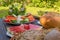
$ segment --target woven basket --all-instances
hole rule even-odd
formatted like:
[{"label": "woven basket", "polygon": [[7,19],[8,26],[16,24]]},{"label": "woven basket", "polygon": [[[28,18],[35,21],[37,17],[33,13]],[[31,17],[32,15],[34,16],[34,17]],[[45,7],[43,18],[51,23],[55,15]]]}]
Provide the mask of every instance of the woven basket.
[{"label": "woven basket", "polygon": [[9,40],[15,40],[19,37],[21,33],[17,33],[19,34],[14,34],[14,36]]},{"label": "woven basket", "polygon": [[46,34],[47,33],[42,32],[44,31],[33,30],[29,30],[27,31],[26,31],[20,34],[21,33],[18,34],[14,34],[16,35],[9,40],[43,40]]}]

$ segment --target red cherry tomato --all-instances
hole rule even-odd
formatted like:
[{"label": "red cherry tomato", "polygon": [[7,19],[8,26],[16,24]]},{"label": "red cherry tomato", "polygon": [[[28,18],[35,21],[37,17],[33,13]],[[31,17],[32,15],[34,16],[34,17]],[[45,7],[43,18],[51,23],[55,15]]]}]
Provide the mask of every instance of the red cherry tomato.
[{"label": "red cherry tomato", "polygon": [[29,21],[31,22],[35,20],[35,18],[31,15],[29,16],[28,17]]},{"label": "red cherry tomato", "polygon": [[12,20],[16,20],[17,18],[13,16],[9,15],[5,17],[7,18],[5,19]]},{"label": "red cherry tomato", "polygon": [[29,30],[30,29],[29,25],[25,24],[24,25],[24,29]]}]

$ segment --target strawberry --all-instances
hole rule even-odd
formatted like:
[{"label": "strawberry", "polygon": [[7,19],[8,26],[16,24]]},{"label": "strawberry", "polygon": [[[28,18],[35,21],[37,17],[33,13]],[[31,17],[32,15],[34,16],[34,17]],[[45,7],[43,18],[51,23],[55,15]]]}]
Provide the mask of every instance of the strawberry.
[{"label": "strawberry", "polygon": [[15,33],[24,32],[25,31],[22,27],[18,26],[14,27],[10,27],[10,31],[13,31]]}]

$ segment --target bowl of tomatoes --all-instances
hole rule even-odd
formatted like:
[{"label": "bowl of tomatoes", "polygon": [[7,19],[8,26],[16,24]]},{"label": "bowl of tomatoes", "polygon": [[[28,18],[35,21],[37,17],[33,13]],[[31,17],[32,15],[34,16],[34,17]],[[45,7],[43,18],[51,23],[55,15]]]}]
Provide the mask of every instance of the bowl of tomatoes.
[{"label": "bowl of tomatoes", "polygon": [[17,18],[13,16],[9,15],[10,16],[6,16],[6,18],[4,20],[5,23],[9,25],[13,25],[16,26],[17,24],[17,26],[21,24],[19,23],[17,23]]}]

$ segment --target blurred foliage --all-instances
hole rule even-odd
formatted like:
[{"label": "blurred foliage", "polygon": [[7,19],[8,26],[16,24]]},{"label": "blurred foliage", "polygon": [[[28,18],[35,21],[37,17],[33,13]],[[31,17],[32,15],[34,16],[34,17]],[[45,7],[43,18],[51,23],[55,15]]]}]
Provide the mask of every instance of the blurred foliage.
[{"label": "blurred foliage", "polygon": [[0,0],[0,5],[3,6],[7,6],[12,4],[13,3],[18,2],[16,3],[21,3],[25,1],[23,0]]},{"label": "blurred foliage", "polygon": [[[30,0],[30,2],[32,5],[33,6],[38,7],[42,7],[53,8],[54,6],[55,4],[56,6],[56,2],[57,4],[60,0]],[[31,6],[31,5],[30,4],[30,6]]]},{"label": "blurred foliage", "polygon": [[[16,2],[21,4],[21,3],[25,2],[28,6],[41,7],[54,8],[56,6],[60,6],[60,4],[57,3],[60,3],[60,0],[0,0],[0,5],[5,6],[11,5],[11,4]],[[54,5],[55,5],[55,6],[54,7]]]},{"label": "blurred foliage", "polygon": [[38,15],[42,16],[45,12],[43,11],[38,11]]},{"label": "blurred foliage", "polygon": [[[0,6],[9,7],[9,10],[12,11],[10,10],[14,11],[12,13],[13,14],[19,15],[18,14],[24,15],[26,11],[27,12],[31,12],[32,14],[37,15],[38,14],[39,15],[43,15],[46,9],[46,11],[54,11],[60,12],[60,0],[0,0]],[[20,3],[16,6],[13,6],[11,9],[10,7],[13,3],[14,5],[16,3]],[[21,11],[21,9],[24,9],[24,11]],[[11,14],[11,12],[8,13],[10,13]],[[19,7],[19,5],[20,5],[20,6]],[[26,6],[28,7],[25,7]],[[51,9],[52,10],[50,10],[50,9]],[[41,10],[42,10],[42,11],[41,12]],[[35,13],[36,14],[34,14],[34,13]]]},{"label": "blurred foliage", "polygon": [[9,8],[9,15],[14,15],[12,14],[18,15],[18,8],[12,4]]},{"label": "blurred foliage", "polygon": [[13,3],[9,8],[9,13],[8,11],[9,15],[17,15],[15,16],[21,15],[25,15],[26,9],[24,5],[22,4],[20,8],[18,10],[18,5],[16,4],[14,5]]}]

